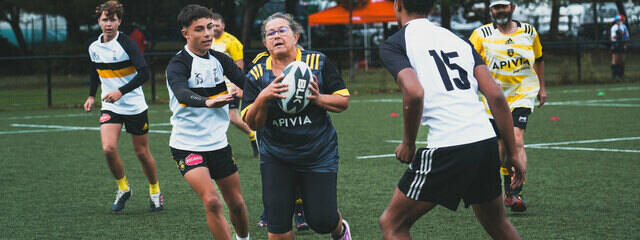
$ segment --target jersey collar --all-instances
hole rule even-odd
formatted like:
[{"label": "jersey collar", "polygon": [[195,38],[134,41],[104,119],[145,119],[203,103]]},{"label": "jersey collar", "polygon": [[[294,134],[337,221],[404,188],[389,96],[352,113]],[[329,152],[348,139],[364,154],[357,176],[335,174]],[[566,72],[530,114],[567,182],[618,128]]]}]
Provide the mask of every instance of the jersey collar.
[{"label": "jersey collar", "polygon": [[[187,45],[185,43],[184,49],[191,57],[196,58],[205,58],[203,57],[198,55],[189,50]],[[207,57],[211,58],[209,56],[210,54],[208,50],[207,53]]]},{"label": "jersey collar", "polygon": [[[270,54],[269,56],[266,60],[266,69],[268,70],[272,70],[272,57]],[[296,61],[301,61],[302,57],[302,54],[300,48],[296,48]]]}]

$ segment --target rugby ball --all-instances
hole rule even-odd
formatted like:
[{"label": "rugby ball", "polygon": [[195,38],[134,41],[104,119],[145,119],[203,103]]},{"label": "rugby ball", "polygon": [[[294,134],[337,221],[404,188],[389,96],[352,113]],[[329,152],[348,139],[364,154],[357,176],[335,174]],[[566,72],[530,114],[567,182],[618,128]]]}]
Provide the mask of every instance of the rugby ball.
[{"label": "rugby ball", "polygon": [[282,73],[284,75],[284,79],[282,79],[281,83],[286,83],[288,90],[281,93],[285,98],[280,100],[278,104],[285,113],[294,114],[303,110],[309,103],[308,97],[312,94],[309,88],[310,83],[313,79],[311,70],[306,63],[299,61],[294,61],[285,67]]}]

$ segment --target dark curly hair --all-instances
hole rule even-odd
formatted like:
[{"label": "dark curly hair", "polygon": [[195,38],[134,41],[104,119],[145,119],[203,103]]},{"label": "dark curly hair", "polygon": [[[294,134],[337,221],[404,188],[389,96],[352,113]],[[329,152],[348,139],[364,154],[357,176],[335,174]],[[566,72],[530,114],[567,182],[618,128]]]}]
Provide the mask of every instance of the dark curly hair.
[{"label": "dark curly hair", "polygon": [[115,0],[110,0],[96,7],[95,13],[98,19],[103,14],[101,13],[106,12],[105,15],[111,18],[114,14],[115,15],[120,19],[122,19],[124,11],[123,6],[122,4]]},{"label": "dark curly hair", "polygon": [[213,19],[213,12],[209,9],[200,5],[196,4],[189,4],[182,9],[178,15],[177,22],[180,27],[187,28],[196,20],[203,18],[208,18]]}]

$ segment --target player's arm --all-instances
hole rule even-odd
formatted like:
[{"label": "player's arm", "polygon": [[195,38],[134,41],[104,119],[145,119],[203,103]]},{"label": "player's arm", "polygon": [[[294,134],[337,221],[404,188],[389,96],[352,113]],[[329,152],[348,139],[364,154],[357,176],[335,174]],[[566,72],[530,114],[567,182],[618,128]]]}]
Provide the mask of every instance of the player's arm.
[{"label": "player's arm", "polygon": [[215,98],[211,99],[201,96],[191,90],[188,85],[188,80],[190,73],[188,68],[184,63],[177,61],[171,61],[167,68],[166,72],[168,85],[179,103],[192,107],[221,107],[233,101],[233,97],[229,94],[225,94]]},{"label": "player's arm", "polygon": [[93,66],[90,71],[90,86],[89,95],[84,104],[84,109],[87,113],[91,111],[95,101],[95,94],[96,96],[98,86],[100,82],[96,67],[94,63],[92,61],[92,66]]},{"label": "player's arm", "polygon": [[[477,64],[474,69],[474,75],[478,82],[479,89],[485,97],[489,106],[491,112],[495,120],[505,146],[507,153],[507,159],[505,159],[506,166],[513,166],[515,170],[514,176],[514,180],[511,185],[514,188],[519,186],[524,182],[525,178],[526,167],[520,156],[520,155],[516,147],[513,126],[513,122],[510,110],[507,102],[500,88],[491,75],[486,65],[482,64]],[[511,171],[510,167],[506,168]]]},{"label": "player's arm", "polygon": [[238,87],[235,91],[230,93],[237,97],[242,97],[242,90],[246,81],[246,77],[242,70],[237,66],[231,58],[224,54],[216,51],[212,51],[212,53],[220,62],[223,68],[223,73],[234,85]]},{"label": "player's arm", "polygon": [[539,36],[536,32],[536,36],[534,40],[533,47],[534,52],[535,60],[533,67],[537,75],[539,83],[539,87],[538,98],[539,103],[538,107],[541,107],[545,104],[547,97],[544,78],[544,60],[542,52],[542,47],[540,41]]},{"label": "player's arm", "polygon": [[312,93],[309,97],[310,101],[320,107],[332,112],[338,113],[347,109],[349,105],[350,95],[341,77],[338,73],[335,66],[325,57],[323,68],[323,89],[319,89],[317,77],[313,75],[314,82],[313,80],[309,87]]},{"label": "player's arm", "polygon": [[423,110],[424,98],[424,91],[413,68],[410,63],[403,44],[393,39],[390,39],[380,46],[380,56],[384,65],[395,79],[403,94],[403,119],[404,123],[403,134],[403,141],[396,147],[395,154],[397,159],[404,163],[408,163],[412,161],[414,156],[416,147],[415,143],[418,132]]},{"label": "player's arm", "polygon": [[285,75],[281,75],[275,78],[266,88],[259,90],[258,85],[258,79],[252,78],[249,74],[247,76],[248,80],[245,85],[245,91],[242,102],[242,109],[241,114],[242,118],[252,130],[257,130],[264,127],[268,118],[268,110],[269,112],[268,102],[272,99],[283,99],[286,97],[280,94],[281,93],[287,91],[287,84],[281,82]]},{"label": "player's arm", "polygon": [[228,51],[236,66],[242,70],[244,70],[244,63],[243,58],[244,60],[243,46],[241,42],[234,37],[232,37],[232,39],[229,45],[228,46]]}]

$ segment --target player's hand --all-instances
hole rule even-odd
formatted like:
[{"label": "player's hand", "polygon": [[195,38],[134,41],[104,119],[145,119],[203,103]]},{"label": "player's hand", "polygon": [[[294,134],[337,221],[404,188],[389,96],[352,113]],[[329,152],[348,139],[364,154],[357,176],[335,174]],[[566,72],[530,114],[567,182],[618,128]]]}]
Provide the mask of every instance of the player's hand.
[{"label": "player's hand", "polygon": [[511,176],[513,176],[511,184],[511,188],[514,189],[521,186],[525,182],[526,174],[526,165],[520,157],[522,155],[517,152],[515,153],[511,153],[505,161],[505,165]]},{"label": "player's hand", "polygon": [[316,75],[313,75],[313,81],[311,81],[309,85],[309,89],[311,90],[311,95],[307,98],[312,102],[316,102],[317,100],[320,96],[319,87]]},{"label": "player's hand", "polygon": [[280,94],[280,93],[284,92],[288,90],[288,85],[284,83],[281,83],[282,79],[284,79],[284,75],[282,73],[281,75],[277,77],[264,89],[260,92],[257,98],[264,98],[264,100],[267,100],[276,98],[281,99],[285,99],[286,97]]},{"label": "player's hand", "polygon": [[205,102],[206,106],[210,108],[217,108],[222,107],[234,101],[234,96],[231,94],[224,94],[212,99],[207,99]]},{"label": "player's hand", "polygon": [[86,100],[84,104],[84,109],[86,112],[90,112],[92,109],[93,105],[95,101],[95,97],[91,96],[89,96]]},{"label": "player's hand", "polygon": [[119,100],[122,96],[123,95],[121,91],[120,93],[120,90],[115,90],[105,95],[106,96],[102,98],[102,101],[110,103],[113,103]]},{"label": "player's hand", "polygon": [[415,144],[415,143],[411,144],[407,144],[403,142],[397,146],[395,151],[396,159],[401,162],[404,163],[411,163],[415,154],[416,149]]},{"label": "player's hand", "polygon": [[233,82],[229,82],[229,85],[227,85],[228,90],[229,88],[229,93],[233,95],[234,97],[238,98],[242,98],[243,96],[243,90],[237,87]]},{"label": "player's hand", "polygon": [[539,103],[538,107],[542,107],[545,103],[547,98],[547,96],[545,88],[540,88],[539,93],[538,91],[538,96],[537,96]]}]

